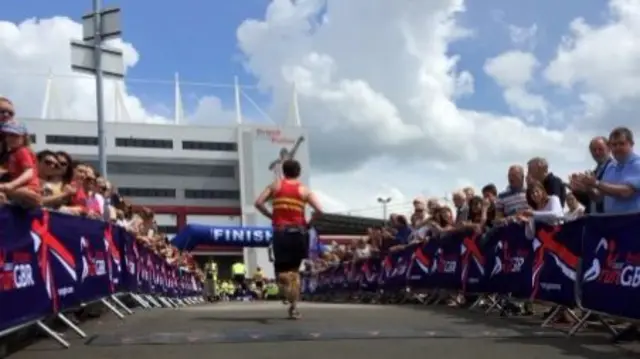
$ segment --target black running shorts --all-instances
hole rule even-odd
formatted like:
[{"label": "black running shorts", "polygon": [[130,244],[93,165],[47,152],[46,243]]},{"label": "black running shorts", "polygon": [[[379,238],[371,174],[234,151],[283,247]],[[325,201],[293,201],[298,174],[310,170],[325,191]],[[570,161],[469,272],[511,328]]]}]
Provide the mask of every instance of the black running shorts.
[{"label": "black running shorts", "polygon": [[274,230],[273,239],[273,245],[274,265],[275,273],[292,272],[298,272],[302,261],[308,257],[308,253],[309,247],[307,230],[302,228],[292,228],[281,230]]}]

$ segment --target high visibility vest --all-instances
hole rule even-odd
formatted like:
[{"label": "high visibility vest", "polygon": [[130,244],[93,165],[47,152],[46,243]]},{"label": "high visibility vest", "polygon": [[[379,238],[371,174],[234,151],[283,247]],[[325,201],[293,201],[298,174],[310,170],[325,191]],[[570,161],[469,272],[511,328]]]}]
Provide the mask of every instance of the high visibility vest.
[{"label": "high visibility vest", "polygon": [[245,275],[245,267],[243,263],[236,263],[232,265],[232,271],[233,275]]}]

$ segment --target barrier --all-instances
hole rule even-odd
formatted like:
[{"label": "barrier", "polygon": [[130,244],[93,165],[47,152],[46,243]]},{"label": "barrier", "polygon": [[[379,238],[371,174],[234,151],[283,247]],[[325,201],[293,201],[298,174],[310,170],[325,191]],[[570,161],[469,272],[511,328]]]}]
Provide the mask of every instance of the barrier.
[{"label": "barrier", "polygon": [[[553,226],[542,223],[513,223],[479,235],[472,230],[460,230],[447,233],[426,243],[412,244],[399,251],[365,260],[337,263],[317,273],[306,273],[303,281],[304,295],[311,300],[346,294],[350,296],[402,296],[406,293],[426,293],[437,300],[443,291],[477,294],[483,299],[489,299],[491,304],[486,312],[499,309],[512,298],[553,303],[557,305],[554,314],[564,309],[575,318],[576,323],[568,333],[573,335],[584,326],[587,318],[598,318],[615,336],[616,330],[602,319],[599,314],[624,318],[635,321],[640,319],[640,309],[636,304],[640,299],[640,242],[635,238],[640,232],[640,213],[615,216],[589,216],[560,225]],[[576,307],[585,313],[580,317],[573,312]],[[548,325],[552,315],[542,325]],[[470,307],[477,307],[480,299]]]},{"label": "barrier", "polygon": [[127,294],[144,308],[159,307],[174,307],[201,302],[202,286],[194,275],[169,264],[162,258],[137,243],[134,237],[122,228],[100,221],[43,210],[28,211],[14,207],[5,206],[0,208],[0,302],[0,338],[29,325],[36,325],[65,348],[70,344],[48,327],[43,320],[50,317],[57,317],[81,337],[87,336],[63,314],[67,311],[77,309],[89,303],[100,302],[121,319],[126,318],[122,311],[128,314],[134,314],[118,297]]}]

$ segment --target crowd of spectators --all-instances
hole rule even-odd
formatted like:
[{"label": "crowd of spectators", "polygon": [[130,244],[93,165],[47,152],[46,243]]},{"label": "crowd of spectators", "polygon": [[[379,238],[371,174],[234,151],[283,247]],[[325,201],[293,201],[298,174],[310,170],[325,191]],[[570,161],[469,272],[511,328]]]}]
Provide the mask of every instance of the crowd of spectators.
[{"label": "crowd of spectators", "polygon": [[16,120],[14,106],[9,99],[0,96],[0,205],[9,203],[29,208],[40,207],[65,213],[71,215],[83,216],[121,226],[134,235],[137,241],[165,259],[170,264],[174,264],[196,273],[203,279],[203,274],[189,254],[181,253],[171,245],[167,236],[159,231],[155,221],[153,211],[145,207],[137,207],[118,194],[117,188],[88,163],[75,160],[66,152],[45,150],[35,153],[31,150],[30,135],[25,125]]},{"label": "crowd of spectators", "polygon": [[[621,214],[640,211],[640,157],[633,152],[634,135],[628,128],[620,127],[612,130],[608,137],[594,137],[589,144],[589,149],[595,168],[572,174],[564,181],[553,173],[546,159],[539,157],[532,158],[525,165],[517,164],[510,166],[507,172],[508,187],[499,192],[495,184],[489,183],[478,192],[473,188],[467,187],[452,193],[452,208],[436,199],[416,198],[413,203],[413,212],[409,218],[400,214],[391,214],[385,227],[369,229],[368,235],[355,241],[349,246],[330,245],[319,257],[314,267],[321,269],[335,262],[383,254],[399,250],[412,243],[425,242],[446,232],[471,228],[481,233],[489,233],[492,228],[511,222],[522,222],[531,223],[535,220],[555,224],[573,220],[589,213]],[[524,304],[523,313],[530,313],[530,307]],[[461,298],[452,298],[457,306]]]}]

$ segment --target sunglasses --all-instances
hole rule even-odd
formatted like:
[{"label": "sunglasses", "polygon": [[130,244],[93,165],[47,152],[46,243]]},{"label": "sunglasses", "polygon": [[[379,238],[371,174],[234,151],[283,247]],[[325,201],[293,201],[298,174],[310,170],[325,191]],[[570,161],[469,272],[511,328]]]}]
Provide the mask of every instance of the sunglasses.
[{"label": "sunglasses", "polygon": [[63,161],[59,161],[58,164],[60,167],[65,168],[68,166],[68,163]]},{"label": "sunglasses", "polygon": [[13,117],[15,113],[14,112],[14,111],[7,109],[0,109],[0,116],[7,117]]},{"label": "sunglasses", "polygon": [[58,162],[48,159],[47,159],[43,161],[46,166],[53,168],[60,168],[60,164]]}]

